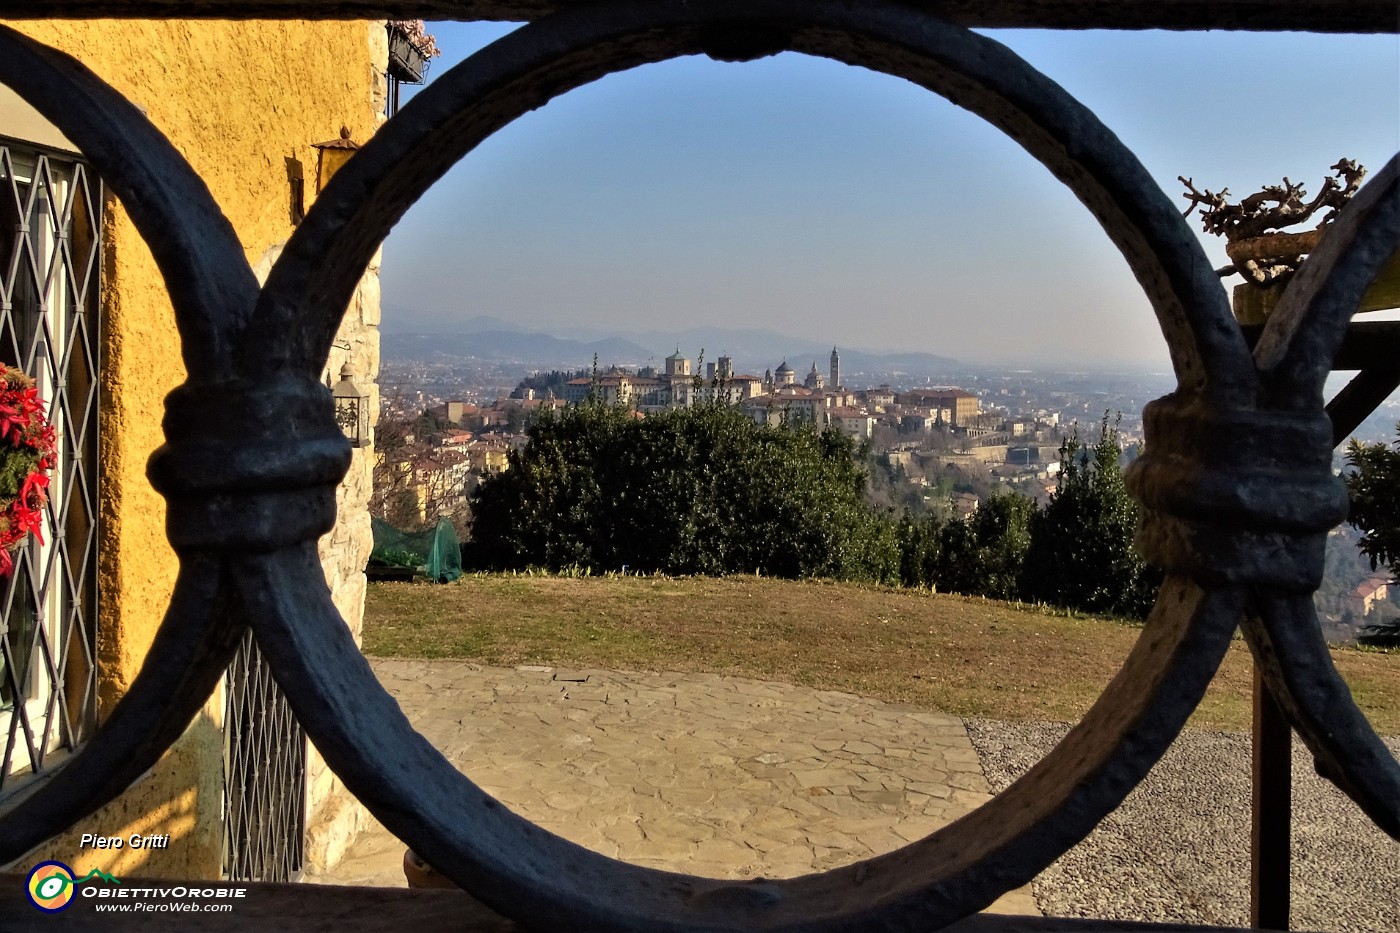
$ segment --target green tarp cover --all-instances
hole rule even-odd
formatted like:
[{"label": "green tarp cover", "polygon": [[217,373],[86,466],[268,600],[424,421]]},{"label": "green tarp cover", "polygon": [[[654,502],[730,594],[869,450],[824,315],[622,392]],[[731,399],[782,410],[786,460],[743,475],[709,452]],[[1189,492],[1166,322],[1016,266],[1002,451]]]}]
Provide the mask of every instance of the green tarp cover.
[{"label": "green tarp cover", "polygon": [[370,559],[371,564],[385,566],[411,568],[432,580],[443,583],[455,581],[462,573],[460,546],[455,530],[447,519],[440,520],[435,528],[420,532],[402,532],[378,517],[372,517],[373,548]]}]

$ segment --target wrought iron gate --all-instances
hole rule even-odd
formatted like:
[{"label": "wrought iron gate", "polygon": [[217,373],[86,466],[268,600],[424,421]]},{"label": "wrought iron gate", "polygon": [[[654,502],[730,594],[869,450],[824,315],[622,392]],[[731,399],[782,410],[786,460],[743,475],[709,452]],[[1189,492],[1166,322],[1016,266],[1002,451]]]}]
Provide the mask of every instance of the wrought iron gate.
[{"label": "wrought iron gate", "polygon": [[[182,559],[177,591],[141,672],[102,729],[20,807],[0,815],[0,862],[13,858],[111,801],[174,742],[253,629],[330,767],[392,832],[486,904],[534,928],[648,933],[710,930],[821,931],[937,929],[960,920],[1032,878],[1112,812],[1165,752],[1205,693],[1237,629],[1244,630],[1266,682],[1323,770],[1386,832],[1400,840],[1400,764],[1359,710],[1328,656],[1310,595],[1320,582],[1326,533],[1346,515],[1346,491],[1331,473],[1333,434],[1400,386],[1394,342],[1324,409],[1323,387],[1363,294],[1400,245],[1400,155],[1363,187],[1289,284],[1258,341],[1248,341],[1208,260],[1177,208],[1123,143],[1076,99],[996,41],[930,12],[948,12],[967,26],[1298,29],[1395,32],[1394,0],[1185,3],[1032,1],[977,4],[896,0],[440,0],[436,4],[355,0],[218,0],[176,5],[165,0],[0,0],[0,14],[265,16],[438,15],[531,20],[425,86],[325,187],[260,287],[233,228],[187,162],[135,107],[71,59],[0,26],[0,76],[89,154],[161,260],[191,378],[167,398],[166,441],[148,468],[152,485],[167,498],[168,536]],[[1138,542],[1146,557],[1169,571],[1153,612],[1121,671],[1077,727],[1030,772],[970,815],[905,848],[860,864],[794,879],[739,881],[679,876],[616,861],[528,824],[459,773],[411,724],[374,676],[325,588],[315,542],[334,525],[336,489],[353,456],[319,376],[360,277],[395,222],[454,163],[504,125],[562,93],[612,73],[689,54],[741,61],[798,51],[902,77],[984,117],[1042,162],[1098,219],[1141,283],[1171,349],[1178,389],[1146,409],[1146,448],[1129,481],[1145,515]],[[241,788],[229,819],[285,820],[303,805],[255,782]],[[277,735],[270,677],[236,677],[236,713]],[[267,776],[287,766],[271,748],[235,741],[241,772]]]},{"label": "wrought iron gate", "polygon": [[224,781],[223,786],[224,832],[222,874],[230,880],[286,882],[299,878],[303,864],[306,799],[306,737],[249,630],[229,666],[226,678]]}]

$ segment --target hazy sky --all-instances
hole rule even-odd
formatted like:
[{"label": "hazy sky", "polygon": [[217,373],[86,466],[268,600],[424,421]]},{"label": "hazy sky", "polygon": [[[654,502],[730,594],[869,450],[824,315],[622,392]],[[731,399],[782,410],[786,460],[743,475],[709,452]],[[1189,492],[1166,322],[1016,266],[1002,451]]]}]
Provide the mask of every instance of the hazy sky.
[{"label": "hazy sky", "polygon": [[[508,126],[470,154],[409,213],[386,243],[383,273],[386,330],[438,329],[479,314],[562,335],[696,326],[766,327],[850,347],[923,350],[974,362],[1118,362],[1164,364],[1166,348],[1135,279],[1088,212],[1030,156],[980,119],[905,81],[821,59],[786,54],[752,63],[724,64],[697,57],[643,67],[581,88]],[[1239,197],[1286,176],[1315,193],[1330,164],[1345,155],[1377,171],[1400,147],[1400,41],[1395,37],[1222,33],[996,31],[991,34],[1087,104],[1133,150],[1167,192],[1179,201],[1178,174]],[[444,24],[429,24],[445,54],[433,63],[430,79],[513,26]],[[1204,238],[1217,266],[1225,262],[1220,242]]]}]

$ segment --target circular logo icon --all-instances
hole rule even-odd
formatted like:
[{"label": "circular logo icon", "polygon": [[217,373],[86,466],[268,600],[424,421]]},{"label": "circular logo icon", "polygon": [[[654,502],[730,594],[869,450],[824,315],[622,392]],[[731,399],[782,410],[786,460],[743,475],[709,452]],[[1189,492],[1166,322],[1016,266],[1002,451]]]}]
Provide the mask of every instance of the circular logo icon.
[{"label": "circular logo icon", "polygon": [[61,862],[47,861],[36,865],[30,872],[27,878],[26,887],[27,896],[36,908],[51,913],[66,909],[71,903],[74,897],[74,877],[70,868]]}]

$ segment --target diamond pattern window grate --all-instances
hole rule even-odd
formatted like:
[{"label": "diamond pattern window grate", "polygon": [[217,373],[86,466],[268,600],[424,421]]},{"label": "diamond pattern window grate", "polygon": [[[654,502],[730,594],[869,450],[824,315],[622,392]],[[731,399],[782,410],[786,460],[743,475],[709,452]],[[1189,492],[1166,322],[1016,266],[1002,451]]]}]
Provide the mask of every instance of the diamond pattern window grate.
[{"label": "diamond pattern window grate", "polygon": [[0,140],[0,364],[21,370],[35,379],[59,440],[59,462],[51,480],[42,540],[31,538],[14,554],[14,573],[0,584],[0,793],[12,790],[41,773],[94,732],[97,716],[96,665],[97,596],[96,550],[98,361],[102,186],[84,161]]},{"label": "diamond pattern window grate", "polygon": [[282,882],[297,880],[302,871],[305,811],[306,738],[249,631],[226,674],[223,874],[228,880]]}]

